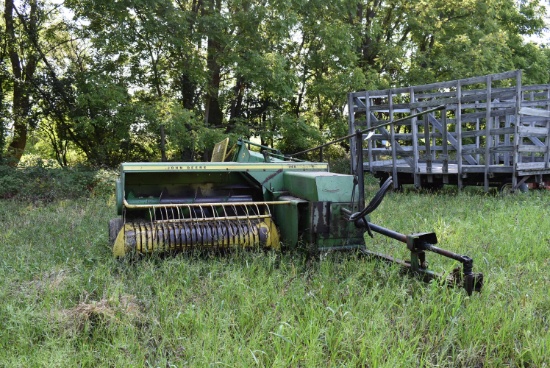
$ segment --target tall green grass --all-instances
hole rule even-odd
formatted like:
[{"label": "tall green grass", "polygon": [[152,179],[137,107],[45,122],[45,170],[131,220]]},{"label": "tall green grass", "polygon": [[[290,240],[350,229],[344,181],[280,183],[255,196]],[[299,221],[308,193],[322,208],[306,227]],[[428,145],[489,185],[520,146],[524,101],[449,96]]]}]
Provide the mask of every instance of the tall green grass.
[{"label": "tall green grass", "polygon": [[[400,274],[399,268],[347,254],[331,254],[312,261],[298,253],[238,252],[222,256],[193,254],[164,258],[154,256],[136,260],[114,261],[107,243],[107,221],[114,216],[114,202],[103,198],[56,201],[52,203],[31,204],[15,200],[0,201],[1,245],[0,269],[0,366],[11,367],[136,367],[208,367],[212,366],[233,367],[413,367],[544,367],[550,365],[550,210],[550,192],[536,192],[504,198],[479,192],[443,193],[390,193],[372,217],[372,222],[406,233],[435,230],[442,247],[473,257],[476,271],[485,273],[484,292],[468,297],[463,290],[445,288],[436,283],[426,284]],[[407,258],[404,245],[378,236],[365,239],[370,249]],[[430,268],[448,273],[456,264],[429,253]]]}]

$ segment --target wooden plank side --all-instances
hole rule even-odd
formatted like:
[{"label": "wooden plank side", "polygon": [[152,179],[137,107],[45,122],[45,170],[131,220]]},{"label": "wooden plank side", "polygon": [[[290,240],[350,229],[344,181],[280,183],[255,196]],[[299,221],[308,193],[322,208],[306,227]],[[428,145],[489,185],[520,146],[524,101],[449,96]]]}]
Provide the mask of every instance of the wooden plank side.
[{"label": "wooden plank side", "polygon": [[[462,122],[474,121],[477,119],[489,117],[502,117],[508,115],[515,114],[515,108],[507,109],[502,109],[490,110],[488,107],[487,110],[471,113],[466,113],[462,114]],[[461,109],[466,109],[463,105]]]},{"label": "wooden plank side", "polygon": [[485,131],[483,130],[472,130],[468,131],[463,131],[461,135],[462,138],[469,138],[485,136]]},{"label": "wooden plank side", "polygon": [[[348,95],[348,113],[349,133],[352,134],[356,129],[355,115],[356,113],[356,105],[354,105],[357,98],[353,92]],[[356,167],[356,150],[355,137],[351,137],[350,140],[351,157],[350,166],[350,173],[353,173]]]},{"label": "wooden plank side", "polygon": [[533,126],[546,126],[548,122],[548,119],[544,118],[529,116],[522,116],[521,118],[521,122],[526,124],[527,125],[526,123],[528,123]]},{"label": "wooden plank side", "polygon": [[550,99],[537,99],[535,100],[526,100],[522,101],[522,107],[544,108],[550,105]]},{"label": "wooden plank side", "polygon": [[506,128],[501,128],[491,129],[489,134],[493,136],[497,135],[508,134],[513,134],[515,131],[515,127],[504,127]]},{"label": "wooden plank side", "polygon": [[527,171],[528,170],[537,170],[544,169],[545,167],[545,163],[543,162],[531,162],[527,163],[517,163],[516,165],[516,169],[519,170]]},{"label": "wooden plank side", "polygon": [[517,129],[520,136],[520,137],[539,136],[543,136],[547,137],[548,135],[548,128],[546,127],[521,126],[520,126],[518,126]]},{"label": "wooden plank side", "polygon": [[518,152],[523,153],[544,153],[547,151],[547,147],[545,146],[531,145],[518,145],[517,150]]},{"label": "wooden plank side", "polygon": [[[412,87],[416,93],[422,93],[422,91],[426,91],[456,87],[460,82],[462,90],[467,91],[467,88],[463,88],[466,86],[478,84],[485,84],[487,76],[480,76],[478,77],[474,77],[450,81],[438,82],[429,84],[414,86]],[[516,79],[518,74],[522,71],[516,70],[507,72],[492,74],[490,75],[493,81],[509,79]],[[389,89],[369,91],[371,98],[383,97],[387,97],[390,90]],[[391,89],[392,92],[398,94],[404,94],[409,92],[411,87],[404,87],[400,88],[395,88]],[[366,91],[359,91],[354,93],[354,95],[363,96]]]},{"label": "wooden plank side", "polygon": [[[492,103],[492,107],[498,109],[506,109],[515,110],[515,102],[513,101],[507,101],[505,102],[494,102]],[[467,103],[462,105],[464,110],[465,109],[481,109],[485,110],[487,106],[486,102],[475,102],[471,103]]]},{"label": "wooden plank side", "polygon": [[[370,92],[366,91],[368,92],[365,92],[365,104],[367,112],[366,113],[366,124],[368,129],[372,128],[371,115],[371,107]],[[371,141],[372,142],[368,142],[367,148],[368,148],[367,158],[369,163],[373,161],[374,159],[372,151],[370,150],[374,145],[375,144]]]},{"label": "wooden plank side", "polygon": [[[385,128],[383,127],[378,128],[378,129],[385,139],[391,142],[391,135],[389,131]],[[395,145],[395,149],[397,153],[401,152],[405,152],[405,149],[396,141],[394,145]],[[408,158],[405,159],[405,160],[409,166],[414,167],[414,163],[412,159]],[[371,114],[371,118],[374,124],[372,125],[378,125],[378,121],[377,121],[376,117]]]},{"label": "wooden plank side", "polygon": [[550,118],[550,111],[539,109],[527,107],[522,107],[519,112],[522,115],[534,116],[541,117]]},{"label": "wooden plank side", "polygon": [[[437,90],[437,92],[416,93],[416,100],[429,99],[438,99],[452,97],[457,97],[456,90],[442,92],[441,90]],[[499,98],[500,99],[509,98],[513,99],[515,96],[515,91],[514,87],[503,87],[501,88],[494,88],[491,97],[493,99]],[[482,89],[470,89],[462,91],[462,96],[477,96],[479,100],[484,100],[486,97],[486,89],[484,88]],[[410,87],[414,90],[416,87]]]}]

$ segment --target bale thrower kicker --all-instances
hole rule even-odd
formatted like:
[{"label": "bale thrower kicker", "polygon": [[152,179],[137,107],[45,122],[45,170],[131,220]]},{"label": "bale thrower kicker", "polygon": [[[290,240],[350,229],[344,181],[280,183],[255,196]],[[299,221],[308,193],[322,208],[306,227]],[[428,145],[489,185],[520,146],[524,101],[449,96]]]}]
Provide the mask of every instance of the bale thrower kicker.
[{"label": "bale thrower kicker", "polygon": [[[462,272],[453,271],[445,280],[451,285],[462,285],[468,294],[481,290],[484,275],[473,272],[473,262],[471,258],[436,247],[437,239],[435,233],[404,235],[371,223],[368,215],[377,208],[392,183],[390,177],[366,207],[361,193],[364,189],[362,179],[357,180],[357,176],[331,173],[326,163],[286,161],[278,154],[264,149],[263,153],[252,152],[246,147],[251,142],[239,141],[232,162],[122,163],[116,190],[118,218],[109,222],[109,233],[114,255],[120,257],[128,253],[168,252],[195,249],[257,248],[290,249],[305,245],[312,251],[317,252],[355,249],[366,255],[397,263],[426,280],[444,277],[427,269],[426,252],[433,252],[458,261],[463,265]],[[411,255],[410,262],[369,251],[365,245],[365,231],[372,237],[375,232],[406,243]],[[214,150],[223,150],[218,144]],[[225,146],[221,159],[225,159]],[[358,188],[359,196],[354,195]]]}]

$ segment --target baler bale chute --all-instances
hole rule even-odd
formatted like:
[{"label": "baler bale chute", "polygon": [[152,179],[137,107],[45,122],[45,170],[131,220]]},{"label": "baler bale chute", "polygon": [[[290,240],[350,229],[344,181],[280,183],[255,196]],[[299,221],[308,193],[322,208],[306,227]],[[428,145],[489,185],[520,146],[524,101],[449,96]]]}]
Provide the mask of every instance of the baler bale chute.
[{"label": "baler bale chute", "polygon": [[[408,235],[400,234],[371,223],[368,214],[377,208],[391,184],[391,177],[387,180],[368,205],[364,205],[364,180],[353,175],[331,173],[326,163],[290,161],[277,151],[261,145],[261,153],[248,150],[252,142],[238,140],[231,162],[225,160],[228,140],[217,145],[214,151],[215,162],[123,163],[117,184],[116,199],[119,218],[110,221],[109,228],[114,255],[119,258],[127,254],[182,251],[194,249],[220,249],[243,248],[290,249],[306,246],[310,252],[320,252],[344,250],[356,250],[368,256],[398,263],[427,280],[441,277],[451,285],[463,285],[468,294],[481,289],[483,276],[472,272],[473,261],[469,258],[436,247],[437,239],[435,233],[427,233]],[[365,231],[371,236],[376,232],[406,243],[411,255],[411,261],[404,261],[369,251],[365,245]],[[461,262],[463,266],[462,272],[455,272],[445,277],[428,270],[425,255],[428,250]]]}]

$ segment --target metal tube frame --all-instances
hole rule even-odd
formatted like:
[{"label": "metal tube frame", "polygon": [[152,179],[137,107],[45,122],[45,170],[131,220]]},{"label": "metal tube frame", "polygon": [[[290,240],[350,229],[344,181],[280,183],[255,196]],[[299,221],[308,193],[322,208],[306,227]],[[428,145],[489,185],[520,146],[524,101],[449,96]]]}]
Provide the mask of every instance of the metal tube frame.
[{"label": "metal tube frame", "polygon": [[435,246],[437,239],[435,233],[423,233],[408,235],[402,234],[369,222],[366,225],[373,231],[401,242],[406,243],[411,255],[411,260],[408,262],[384,255],[367,251],[365,248],[362,253],[396,263],[406,267],[413,273],[423,276],[425,280],[430,280],[436,278],[441,280],[444,276],[428,270],[425,252],[429,251],[457,261],[462,264],[462,275],[458,272],[454,271],[450,278],[445,279],[450,284],[454,286],[462,283],[462,285],[469,296],[475,291],[480,292],[483,284],[483,274],[473,272],[473,261],[470,257],[452,252]]}]

